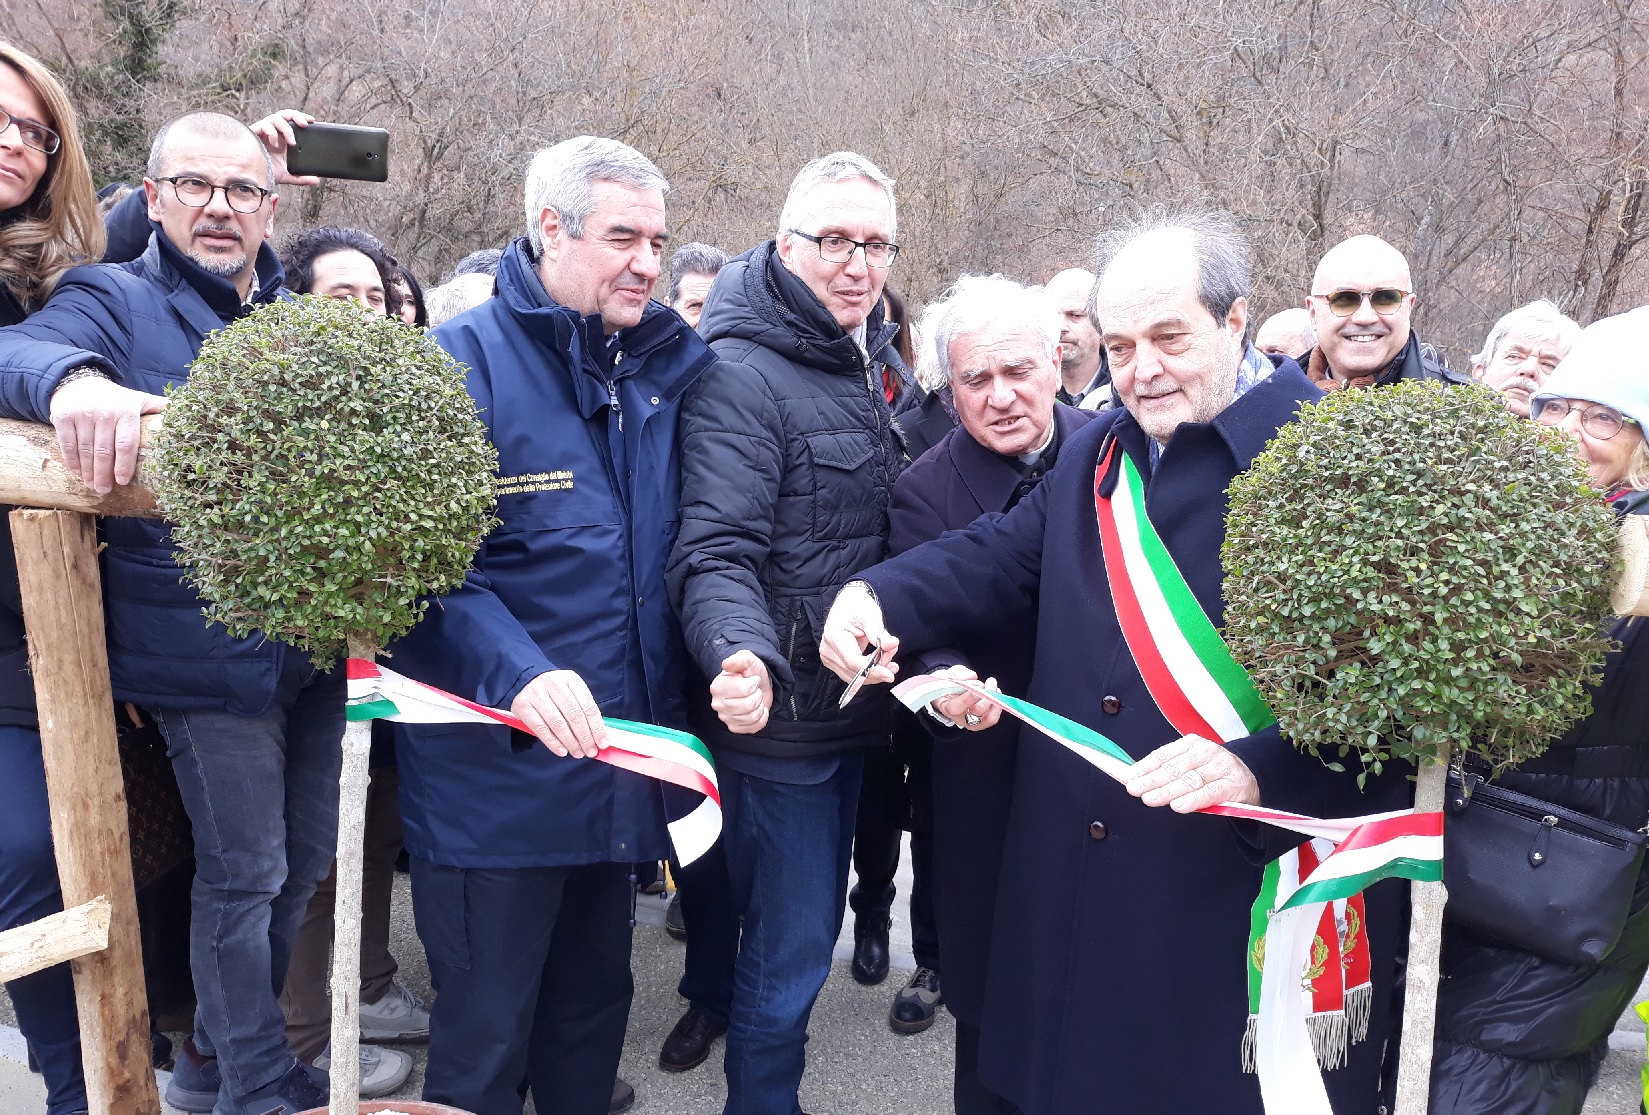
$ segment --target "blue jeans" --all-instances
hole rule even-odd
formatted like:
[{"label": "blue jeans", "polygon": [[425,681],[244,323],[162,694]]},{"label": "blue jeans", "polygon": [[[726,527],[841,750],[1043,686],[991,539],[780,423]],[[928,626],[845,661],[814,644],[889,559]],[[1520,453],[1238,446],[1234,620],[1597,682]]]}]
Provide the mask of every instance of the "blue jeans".
[{"label": "blue jeans", "polygon": [[862,766],[860,755],[843,756],[834,774],[814,785],[789,784],[729,771],[722,782],[725,848],[734,907],[746,917],[736,967],[725,1063],[729,1094],[723,1115],[797,1115],[810,1011],[830,971],[834,946],[841,929]]},{"label": "blue jeans", "polygon": [[328,874],[335,852],[345,688],[344,670],[317,672],[303,653],[289,650],[274,702],[262,715],[243,716],[220,710],[151,710],[164,735],[194,832],[196,872],[192,895],[191,965],[197,1000],[194,1041],[201,1054],[218,1057],[224,1083],[232,1096],[243,1096],[278,1079],[295,1064],[277,998],[283,988],[294,939],[316,884]]},{"label": "blue jeans", "polygon": [[[39,732],[33,728],[0,725],[0,931],[29,923],[63,909],[54,855]],[[19,1028],[39,1064],[47,1087],[47,1114],[56,1115],[87,1109],[76,1004],[70,967],[66,962],[5,984],[17,1014]]]}]

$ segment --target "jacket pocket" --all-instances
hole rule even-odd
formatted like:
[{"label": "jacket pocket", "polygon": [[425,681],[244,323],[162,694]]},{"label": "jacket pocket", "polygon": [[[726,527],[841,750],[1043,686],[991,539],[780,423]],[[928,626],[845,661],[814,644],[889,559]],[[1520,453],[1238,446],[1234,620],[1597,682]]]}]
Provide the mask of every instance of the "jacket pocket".
[{"label": "jacket pocket", "polygon": [[826,609],[821,595],[811,594],[806,596],[779,597],[770,606],[782,649],[794,680],[788,688],[781,685],[775,691],[775,718],[798,722],[834,721],[839,715],[836,705],[845,689],[844,684],[822,665],[819,653],[819,640]]},{"label": "jacket pocket", "polygon": [[811,464],[812,506],[811,536],[813,540],[842,540],[863,537],[877,532],[883,510],[869,467],[877,449],[876,441],[869,431],[841,431],[809,434],[806,439]]}]

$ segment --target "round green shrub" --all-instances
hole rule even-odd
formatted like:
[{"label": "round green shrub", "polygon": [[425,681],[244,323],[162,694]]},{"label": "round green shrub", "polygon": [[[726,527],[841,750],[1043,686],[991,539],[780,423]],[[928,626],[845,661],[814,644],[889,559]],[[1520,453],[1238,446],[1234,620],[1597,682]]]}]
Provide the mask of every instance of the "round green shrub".
[{"label": "round green shrub", "polygon": [[409,630],[423,614],[426,596],[457,588],[477,547],[493,524],[496,456],[464,385],[464,369],[422,332],[348,302],[312,296],[275,302],[207,338],[184,386],[172,393],[152,467],[153,485],[190,580],[208,603],[205,614],[239,636],[259,631],[309,651],[318,664],[332,660],[351,635],[379,647]]},{"label": "round green shrub", "polygon": [[1440,745],[1468,748],[1498,767],[1531,757],[1591,708],[1588,686],[1597,682],[1606,650],[1617,533],[1613,513],[1587,479],[1564,436],[1510,414],[1489,390],[1406,382],[1390,388],[1340,391],[1303,411],[1232,486],[1225,547],[1225,637],[1294,743],[1320,757],[1358,755],[1364,776],[1390,758],[1437,759]]}]

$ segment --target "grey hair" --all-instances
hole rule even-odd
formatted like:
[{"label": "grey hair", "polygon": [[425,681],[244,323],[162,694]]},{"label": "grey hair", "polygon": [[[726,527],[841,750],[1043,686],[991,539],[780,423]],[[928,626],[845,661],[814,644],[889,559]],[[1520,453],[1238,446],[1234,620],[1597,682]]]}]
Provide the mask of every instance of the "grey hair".
[{"label": "grey hair", "polygon": [[939,372],[947,383],[954,372],[949,349],[954,340],[977,332],[989,326],[1019,326],[1033,332],[1043,343],[1050,361],[1059,345],[1062,327],[1061,314],[1043,289],[1028,287],[998,274],[962,276],[945,294],[943,311],[932,331]]},{"label": "grey hair", "polygon": [[1473,366],[1486,366],[1496,356],[1499,349],[1508,337],[1515,336],[1555,340],[1566,354],[1580,334],[1580,325],[1549,300],[1539,299],[1511,311],[1500,318],[1489,331],[1482,351],[1470,358]]},{"label": "grey hair", "polygon": [[429,325],[432,329],[487,301],[493,295],[495,277],[483,272],[470,272],[456,277],[428,291],[424,297]]},{"label": "grey hair", "polygon": [[153,139],[146,168],[146,175],[153,180],[159,180],[164,175],[166,147],[173,131],[177,129],[202,137],[223,142],[232,142],[244,137],[251,138],[262,155],[265,163],[267,186],[272,192],[276,185],[276,172],[272,156],[261,140],[246,124],[231,116],[216,112],[202,111],[187,114],[172,120],[162,126]]},{"label": "grey hair", "polygon": [[881,187],[887,197],[892,236],[897,237],[897,215],[894,191],[895,182],[868,159],[854,152],[840,151],[816,158],[808,162],[793,179],[781,212],[775,239],[781,238],[800,225],[806,215],[805,203],[808,195],[816,188],[825,184],[863,178]]},{"label": "grey hair", "polygon": [[730,260],[728,254],[713,246],[702,242],[689,242],[675,249],[671,256],[669,264],[669,301],[674,303],[681,280],[688,275],[715,276]]},{"label": "grey hair", "polygon": [[942,297],[926,304],[918,315],[912,340],[915,344],[916,367],[911,370],[919,385],[930,393],[939,391],[947,385],[947,376],[940,367],[935,342],[935,333],[948,305]]},{"label": "grey hair", "polygon": [[1239,230],[1231,217],[1225,213],[1203,210],[1171,211],[1155,205],[1130,225],[1102,233],[1096,240],[1092,270],[1100,277],[1089,300],[1089,315],[1098,325],[1097,296],[1106,271],[1123,248],[1146,234],[1167,229],[1184,229],[1191,232],[1198,273],[1198,299],[1216,321],[1223,321],[1237,300],[1249,297],[1252,286],[1252,251],[1249,239]]},{"label": "grey hair", "polygon": [[582,238],[585,220],[594,206],[591,186],[598,181],[612,182],[638,190],[657,190],[667,195],[670,184],[655,164],[640,152],[616,139],[588,136],[578,136],[535,152],[527,171],[524,193],[527,235],[534,259],[542,253],[542,241],[539,222],[544,209],[554,210],[571,238]]}]

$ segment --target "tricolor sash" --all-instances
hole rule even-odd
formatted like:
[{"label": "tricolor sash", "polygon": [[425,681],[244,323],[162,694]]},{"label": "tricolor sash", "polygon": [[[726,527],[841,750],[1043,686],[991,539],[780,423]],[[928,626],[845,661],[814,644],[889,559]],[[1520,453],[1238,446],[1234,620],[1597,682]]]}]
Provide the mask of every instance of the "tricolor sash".
[{"label": "tricolor sash", "polygon": [[[1134,463],[1113,438],[1096,471],[1096,511],[1109,586],[1123,635],[1152,697],[1176,731],[1225,744],[1276,724],[1275,718],[1195,596],[1147,516],[1142,482]],[[1313,1046],[1322,1069],[1336,1068],[1345,1062],[1348,1042],[1366,1037],[1366,1021],[1356,1038],[1346,1016],[1348,967],[1367,972],[1370,966],[1366,932],[1344,935],[1343,944],[1358,955],[1342,957],[1342,935],[1335,909],[1324,905],[1301,984]],[[1248,953],[1250,1016],[1243,1042],[1244,1069],[1253,1071],[1261,998],[1265,936],[1274,907],[1258,909],[1266,894],[1291,893],[1333,849],[1319,837],[1319,849],[1305,842],[1270,864],[1252,924]],[[1365,1015],[1372,988],[1365,984],[1356,991]],[[1361,896],[1355,898],[1360,907],[1350,914],[1362,928]],[[1104,493],[1108,476],[1115,484],[1109,496]]]},{"label": "tricolor sash", "polygon": [[[604,717],[609,745],[601,749],[596,760],[701,794],[704,800],[685,815],[669,820],[668,828],[679,861],[683,866],[694,861],[714,844],[721,831],[721,807],[716,773],[710,754],[702,742],[688,733],[652,725]],[[510,712],[484,706],[416,681],[364,659],[350,658],[347,663],[348,695],[346,714],[350,720],[383,719],[404,723],[473,723],[508,726],[532,736],[532,730]]]}]

